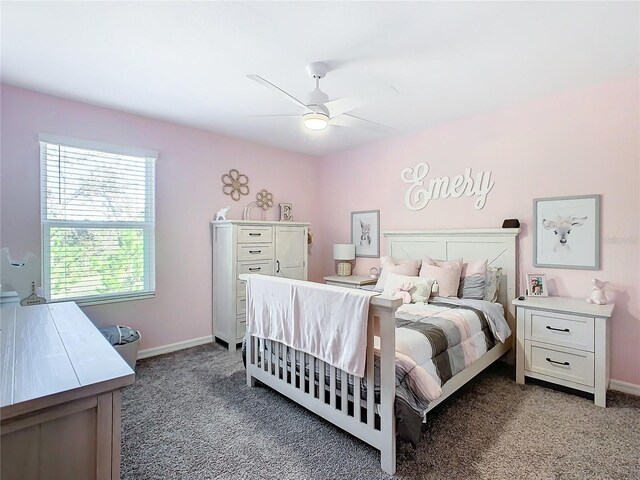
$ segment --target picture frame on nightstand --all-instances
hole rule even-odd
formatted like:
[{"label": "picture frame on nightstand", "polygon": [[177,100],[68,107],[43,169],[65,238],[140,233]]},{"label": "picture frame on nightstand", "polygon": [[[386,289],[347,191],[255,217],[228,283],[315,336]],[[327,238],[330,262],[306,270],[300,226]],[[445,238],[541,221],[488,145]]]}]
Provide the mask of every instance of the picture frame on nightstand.
[{"label": "picture frame on nightstand", "polygon": [[536,297],[549,297],[548,292],[546,276],[545,274],[540,274],[536,273],[534,274],[527,274],[527,296]]}]

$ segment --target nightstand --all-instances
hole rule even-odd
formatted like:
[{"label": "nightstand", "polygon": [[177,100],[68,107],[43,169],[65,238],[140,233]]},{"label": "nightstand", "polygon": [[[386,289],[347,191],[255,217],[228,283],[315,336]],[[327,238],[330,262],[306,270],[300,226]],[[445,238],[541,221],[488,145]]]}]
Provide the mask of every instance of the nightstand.
[{"label": "nightstand", "polygon": [[610,320],[615,304],[601,305],[588,304],[584,299],[561,297],[526,297],[524,301],[516,299],[512,302],[517,308],[516,382],[521,384],[525,384],[525,377],[534,378],[593,394],[595,405],[606,407],[606,394],[609,382],[610,362]]},{"label": "nightstand", "polygon": [[377,279],[366,276],[350,275],[352,276],[342,276],[335,275],[324,277],[325,283],[329,285],[339,286],[349,288],[358,289],[366,285],[374,285],[377,283]]}]

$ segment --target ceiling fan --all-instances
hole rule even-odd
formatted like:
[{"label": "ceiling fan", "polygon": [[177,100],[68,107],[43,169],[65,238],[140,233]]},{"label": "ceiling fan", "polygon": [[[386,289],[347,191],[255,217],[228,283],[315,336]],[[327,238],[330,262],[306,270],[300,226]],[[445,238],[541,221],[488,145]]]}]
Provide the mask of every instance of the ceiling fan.
[{"label": "ceiling fan", "polygon": [[385,125],[358,117],[348,113],[360,107],[398,94],[397,90],[391,86],[372,92],[360,94],[353,96],[330,100],[327,94],[321,90],[319,85],[320,79],[324,78],[330,69],[327,64],[320,62],[314,62],[306,65],[306,70],[310,77],[315,79],[316,87],[308,96],[308,103],[306,104],[262,77],[258,75],[247,75],[247,77],[266,87],[304,109],[302,115],[256,115],[262,117],[288,117],[301,118],[305,127],[311,130],[322,130],[329,125],[344,127],[363,128],[380,132],[391,132],[395,130]]}]

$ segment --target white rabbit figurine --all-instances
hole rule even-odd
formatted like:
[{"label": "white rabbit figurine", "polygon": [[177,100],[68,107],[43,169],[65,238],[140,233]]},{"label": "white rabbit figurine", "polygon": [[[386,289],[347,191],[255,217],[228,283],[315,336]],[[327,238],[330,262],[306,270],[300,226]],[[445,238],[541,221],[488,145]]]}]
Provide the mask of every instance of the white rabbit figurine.
[{"label": "white rabbit figurine", "polygon": [[587,302],[599,305],[603,305],[607,304],[607,299],[604,291],[608,281],[601,281],[596,278],[592,280],[593,288],[590,296],[587,300]]},{"label": "white rabbit figurine", "polygon": [[231,208],[228,206],[225,207],[220,209],[215,215],[215,221],[222,220],[226,220],[226,215],[228,211]]}]

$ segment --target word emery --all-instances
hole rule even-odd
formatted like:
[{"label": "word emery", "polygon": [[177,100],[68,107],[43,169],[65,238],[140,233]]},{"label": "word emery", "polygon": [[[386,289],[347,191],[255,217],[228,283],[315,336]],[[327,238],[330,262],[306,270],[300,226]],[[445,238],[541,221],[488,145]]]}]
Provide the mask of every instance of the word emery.
[{"label": "word emery", "polygon": [[464,170],[464,174],[454,176],[452,180],[447,176],[429,179],[427,184],[426,178],[430,168],[427,162],[420,162],[414,168],[406,167],[401,172],[401,178],[403,182],[411,184],[405,195],[405,205],[411,210],[420,210],[426,207],[430,201],[435,199],[458,198],[464,195],[469,197],[478,196],[473,208],[480,210],[485,206],[488,195],[495,183],[491,181],[491,171],[480,171],[473,179],[470,167]]}]

